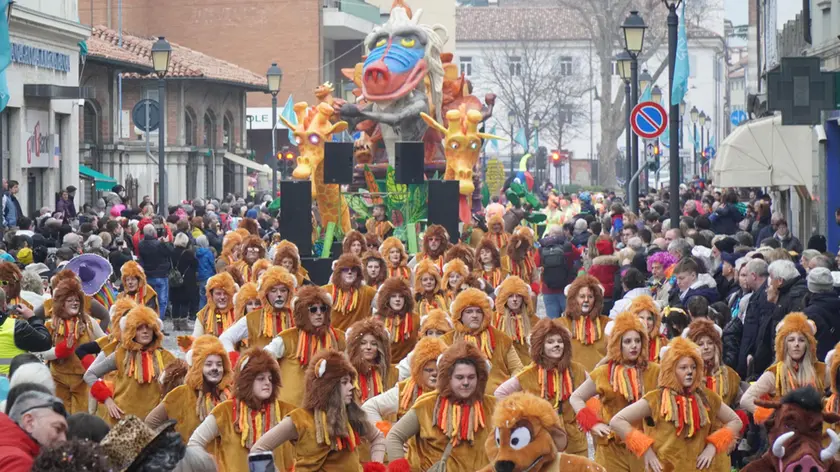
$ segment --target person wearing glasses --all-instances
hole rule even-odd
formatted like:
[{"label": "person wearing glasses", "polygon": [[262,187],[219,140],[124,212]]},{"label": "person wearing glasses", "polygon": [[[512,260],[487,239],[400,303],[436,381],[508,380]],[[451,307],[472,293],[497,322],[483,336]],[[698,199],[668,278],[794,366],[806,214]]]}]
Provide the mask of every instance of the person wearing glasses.
[{"label": "person wearing glasses", "polygon": [[265,258],[266,252],[262,239],[258,236],[251,235],[242,242],[241,246],[242,260],[238,261],[234,266],[238,268],[246,282],[256,282],[258,277],[257,271],[255,269],[254,264],[259,260]]},{"label": "person wearing glasses", "polygon": [[377,289],[363,284],[364,280],[361,260],[357,256],[348,253],[340,256],[333,264],[333,270],[329,284],[324,286],[324,290],[331,296],[332,325],[336,328],[346,331],[352,324],[370,317],[372,302],[377,293]]},{"label": "person wearing glasses", "polygon": [[52,395],[37,391],[30,391],[22,394],[17,398],[8,415],[0,414],[0,470],[7,472],[27,472],[31,470],[35,459],[41,448],[49,448],[66,441],[67,424],[66,419],[67,415],[61,400]]},{"label": "person wearing glasses", "polygon": [[0,375],[8,376],[11,363],[15,356],[29,352],[38,352],[47,351],[52,348],[52,342],[50,334],[45,325],[42,317],[35,316],[32,310],[24,304],[11,305],[7,304],[7,293],[0,289]]},{"label": "person wearing glasses", "polygon": [[[302,406],[304,395],[304,378],[306,369],[313,357],[320,351],[331,349],[344,352],[346,347],[345,333],[331,325],[331,301],[327,291],[320,287],[307,285],[298,290],[293,306],[295,327],[282,332],[264,348],[278,359],[284,386],[279,393],[279,399],[298,407]],[[225,346],[229,351],[231,346]]]}]

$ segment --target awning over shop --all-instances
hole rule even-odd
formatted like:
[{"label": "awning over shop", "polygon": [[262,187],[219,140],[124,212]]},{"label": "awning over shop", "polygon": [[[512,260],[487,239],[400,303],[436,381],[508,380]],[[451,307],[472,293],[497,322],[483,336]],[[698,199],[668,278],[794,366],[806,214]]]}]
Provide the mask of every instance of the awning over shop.
[{"label": "awning over shop", "polygon": [[79,171],[82,176],[94,180],[95,184],[95,189],[99,191],[109,191],[117,184],[117,180],[112,177],[108,176],[83,165],[79,165]]},{"label": "awning over shop", "polygon": [[811,190],[814,182],[814,139],[812,127],[806,126],[781,126],[781,115],[761,119],[743,124],[735,129],[720,145],[713,163],[713,175],[715,185],[725,187],[803,186]]},{"label": "awning over shop", "polygon": [[271,173],[271,169],[269,166],[255,162],[245,158],[229,152],[224,152],[224,158],[229,160],[234,163],[253,170],[264,173],[269,174]]}]

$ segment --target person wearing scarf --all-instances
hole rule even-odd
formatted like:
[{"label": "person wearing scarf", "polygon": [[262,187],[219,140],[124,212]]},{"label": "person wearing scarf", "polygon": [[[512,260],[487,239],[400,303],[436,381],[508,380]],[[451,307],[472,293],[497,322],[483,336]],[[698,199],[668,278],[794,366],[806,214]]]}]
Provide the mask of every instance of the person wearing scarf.
[{"label": "person wearing scarf", "polygon": [[[217,337],[207,334],[196,338],[193,344],[191,353],[187,359],[189,366],[183,383],[168,392],[160,403],[145,417],[145,422],[151,429],[156,429],[171,419],[176,420],[175,430],[179,433],[186,444],[195,430],[210,414],[217,405],[232,397],[231,389],[233,381],[233,373],[228,355]],[[215,443],[208,448],[212,455],[215,451]]]},{"label": "person wearing scarf", "polygon": [[564,424],[568,442],[564,452],[568,454],[587,456],[588,450],[586,434],[578,428],[574,410],[569,403],[572,393],[589,378],[582,365],[572,360],[570,332],[557,320],[542,319],[532,327],[530,335],[530,357],[533,361],[518,374],[505,382],[496,389],[495,396],[499,401],[516,392],[522,391],[530,393],[548,401],[559,415]]},{"label": "person wearing scarf", "polygon": [[[188,448],[195,447],[211,451],[215,450],[213,454],[220,470],[229,471],[244,471],[249,469],[248,462],[249,450],[295,408],[291,405],[282,401],[278,398],[281,385],[280,371],[277,363],[270,354],[259,348],[251,348],[243,354],[236,364],[232,395],[216,405],[192,433],[187,444]],[[294,451],[291,446],[278,445],[273,449],[276,468],[281,471],[291,471],[293,467]]]},{"label": "person wearing scarf", "polygon": [[[646,393],[644,397],[617,413],[610,422],[610,428],[622,439],[633,454],[643,460],[643,467],[632,470],[658,470],[664,472],[691,472],[711,469],[716,455],[726,457],[735,442],[743,424],[732,409],[724,403],[718,394],[703,386],[705,382],[704,363],[697,345],[685,338],[678,337],[673,339],[663,354],[657,388]],[[650,417],[655,427],[645,428],[645,433],[637,426]]]},{"label": "person wearing scarf", "polygon": [[753,414],[756,424],[763,423],[774,410],[755,405],[755,400],[760,399],[772,400],[782,397],[792,390],[810,385],[821,391],[825,390],[826,366],[816,358],[816,325],[801,312],[788,313],[776,327],[775,345],[776,363],[769,367],[741,396],[740,407]]},{"label": "person wearing scarf", "polygon": [[432,261],[428,259],[423,259],[418,263],[414,269],[415,274],[414,287],[414,291],[417,304],[417,313],[421,316],[425,316],[430,311],[434,309],[439,309],[448,310],[449,299],[443,290],[441,282],[441,272],[437,265]]},{"label": "person wearing scarf", "polygon": [[660,350],[668,344],[668,339],[665,335],[661,333],[661,315],[658,306],[652,297],[647,295],[641,295],[632,299],[631,303],[627,308],[628,311],[639,317],[648,330],[649,347],[648,352],[648,361],[653,362],[659,362]]},{"label": "person wearing scarf", "polygon": [[144,305],[152,309],[156,312],[159,312],[159,307],[157,294],[152,287],[148,285],[144,269],[136,261],[127,261],[121,268],[121,273],[122,289],[117,298],[122,298],[127,297],[132,299],[139,305]]},{"label": "person wearing scarf", "polygon": [[444,227],[438,224],[433,224],[428,227],[423,235],[422,244],[422,252],[416,254],[409,263],[409,267],[413,268],[421,262],[427,260],[434,264],[441,273],[443,271],[444,255],[450,245],[448,232]]},{"label": "person wearing scarf", "polygon": [[352,230],[346,234],[342,242],[342,254],[351,254],[357,257],[361,258],[363,253],[366,249],[366,244],[364,236],[363,234],[356,230]]},{"label": "person wearing scarf", "polygon": [[[418,333],[418,342],[424,338],[440,338],[447,333],[454,329],[454,325],[446,312],[438,309],[439,310],[433,310],[426,316],[420,318],[420,327]],[[414,353],[414,349],[397,364],[399,375],[399,382],[409,378],[411,374],[411,364]]]},{"label": "person wearing scarf", "polygon": [[[485,393],[490,373],[490,365],[479,348],[470,343],[460,340],[449,346],[438,360],[437,390],[422,395],[389,431],[386,441],[389,463],[388,470],[394,472],[425,471],[441,460],[447,445],[452,444],[451,451],[445,463],[446,472],[473,472],[486,466],[489,461],[483,449],[486,440],[493,432],[491,420],[496,402],[494,397]],[[404,446],[413,437],[415,441],[417,455],[405,457]]]},{"label": "person wearing scarf", "polygon": [[567,288],[567,300],[566,311],[560,320],[570,332],[572,336],[572,344],[573,360],[582,364],[587,372],[591,372],[606,354],[607,350],[607,341],[604,330],[610,319],[606,316],[601,315],[603,306],[603,289],[595,277],[588,275],[580,275]]},{"label": "person wearing scarf", "polygon": [[470,273],[469,267],[461,258],[454,258],[444,264],[442,282],[442,286],[444,293],[449,300],[454,300],[455,296],[461,291],[461,287],[465,287],[465,282]]},{"label": "person wearing scarf", "polygon": [[286,385],[280,392],[280,399],[298,407],[302,405],[304,397],[304,378],[306,369],[317,352],[329,349],[342,351],[346,349],[344,332],[331,326],[331,298],[325,290],[317,286],[303,286],[297,293],[292,305],[295,327],[282,332],[269,343],[265,348],[277,358]]},{"label": "person wearing scarf", "polygon": [[[590,378],[574,391],[569,401],[576,414],[577,422],[583,432],[590,432],[596,444],[595,462],[612,472],[635,472],[644,470],[644,463],[630,452],[614,433],[608,425],[613,416],[630,404],[639,400],[647,393],[656,389],[660,366],[647,360],[648,339],[646,328],[639,318],[628,312],[623,312],[609,323],[605,333],[609,340],[605,362],[590,372]],[[577,345],[572,341],[573,358]],[[598,400],[593,399],[597,394]]]},{"label": "person wearing scarf", "polygon": [[506,253],[508,244],[509,244],[511,235],[505,231],[505,226],[502,215],[494,214],[488,219],[487,224],[488,231],[482,239],[488,239],[492,240],[497,249],[502,253]]},{"label": "person wearing scarf", "polygon": [[[294,472],[381,472],[386,469],[382,464],[384,457],[384,436],[366,417],[356,399],[355,385],[357,374],[346,354],[326,348],[315,356],[306,371],[305,380],[305,395],[301,407],[294,410],[251,447],[251,453],[275,450],[280,445],[292,443],[295,451]],[[363,439],[370,445],[371,462],[361,463],[359,451]]]},{"label": "person wearing scarf", "polygon": [[491,299],[483,292],[474,288],[467,288],[456,297],[451,306],[451,312],[455,329],[442,337],[443,341],[450,345],[457,341],[464,340],[478,347],[480,351],[490,362],[492,366],[489,379],[486,385],[487,393],[492,394],[500,384],[523,369],[523,365],[510,337],[489,324],[493,316]]},{"label": "person wearing scarf", "polygon": [[476,251],[475,264],[473,268],[475,276],[482,278],[494,291],[500,285],[507,275],[506,271],[502,267],[502,262],[500,252],[494,241],[486,235],[477,246]]},{"label": "person wearing scarf", "polygon": [[[147,306],[137,306],[129,311],[120,321],[121,338],[120,344],[113,353],[99,360],[94,361],[83,376],[83,380],[90,386],[90,394],[98,402],[105,405],[108,411],[107,422],[113,426],[122,416],[131,415],[144,419],[160,400],[160,374],[176,357],[161,347],[163,336],[160,319],[156,312]],[[113,391],[103,379],[109,372],[115,372]]]},{"label": "person wearing scarf", "polygon": [[254,264],[259,260],[265,258],[266,251],[263,242],[259,236],[250,235],[241,243],[240,248],[242,256],[242,260],[238,261],[234,265],[241,273],[245,282],[257,282],[257,270],[254,270]]},{"label": "person wearing scarf", "polygon": [[235,265],[240,259],[241,253],[240,246],[244,239],[241,233],[235,232],[229,232],[223,237],[222,250],[217,259],[215,265],[217,273],[222,272],[226,267]]},{"label": "person wearing scarf", "polygon": [[533,237],[530,234],[530,229],[524,227],[520,227],[524,230],[517,230],[511,237],[506,250],[507,257],[510,268],[509,270],[510,274],[518,277],[527,283],[536,293],[539,289],[540,285],[540,273],[539,269],[536,265],[532,253],[532,249],[534,245]]},{"label": "person wearing scarf", "polygon": [[282,240],[275,253],[273,261],[274,265],[278,265],[285,268],[296,277],[298,287],[303,286],[305,282],[309,280],[308,276],[308,272],[301,264],[299,252],[297,246],[286,240]]},{"label": "person wearing scarf", "polygon": [[361,260],[364,271],[364,280],[365,284],[376,289],[378,289],[387,277],[386,261],[376,249],[365,251]]},{"label": "person wearing scarf", "polygon": [[231,353],[233,363],[236,359],[236,345],[247,338],[249,347],[257,347],[261,348],[267,345],[281,332],[295,326],[290,303],[297,287],[297,279],[283,267],[271,266],[263,275],[258,282],[257,290],[260,301],[260,308],[247,314],[234,323],[219,336],[226,350]]},{"label": "person wearing scarf", "polygon": [[407,266],[408,257],[403,243],[397,238],[392,236],[385,239],[379,248],[379,252],[386,259],[387,277],[390,278],[395,277],[405,279],[411,285],[413,280],[411,268]]},{"label": "person wearing scarf", "polygon": [[528,341],[532,328],[539,320],[535,313],[535,308],[532,302],[531,289],[527,283],[517,276],[509,276],[495,289],[495,312],[490,325],[509,336],[513,341],[513,345],[523,365],[531,363]]},{"label": "person wearing scarf", "polygon": [[229,273],[224,272],[210,277],[206,284],[206,294],[207,304],[196,315],[192,337],[196,340],[200,335],[208,334],[217,337],[234,324],[236,320],[235,311],[233,300],[238,288],[233,278]]},{"label": "person wearing scarf", "polygon": [[69,414],[88,411],[88,398],[89,386],[81,379],[86,369],[78,356],[74,355],[76,349],[105,335],[101,328],[84,310],[83,302],[84,298],[81,282],[74,276],[62,279],[53,290],[50,317],[45,324],[52,337],[53,348],[43,353],[42,358],[48,362],[56,388],[55,395],[62,400]]},{"label": "person wearing scarf", "polygon": [[415,303],[408,285],[404,279],[396,278],[389,278],[380,287],[376,295],[376,310],[374,317],[382,323],[390,339],[390,356],[393,362],[398,362],[405,358],[414,347],[418,337],[418,328],[420,324],[420,318],[415,309]]},{"label": "person wearing scarf", "polygon": [[371,313],[371,306],[377,291],[376,288],[364,284],[362,261],[357,256],[350,254],[342,254],[333,264],[333,271],[329,283],[323,287],[332,299],[331,309],[332,323],[333,327],[345,330],[358,321],[368,318]]}]

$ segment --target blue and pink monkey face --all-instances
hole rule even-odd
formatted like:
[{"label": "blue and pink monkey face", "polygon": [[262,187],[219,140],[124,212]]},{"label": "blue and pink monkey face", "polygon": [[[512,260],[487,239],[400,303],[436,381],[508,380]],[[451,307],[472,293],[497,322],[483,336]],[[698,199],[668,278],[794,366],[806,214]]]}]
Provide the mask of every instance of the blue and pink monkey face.
[{"label": "blue and pink monkey face", "polygon": [[362,87],[364,95],[369,101],[389,101],[398,99],[406,95],[416,88],[426,75],[427,65],[424,59],[427,39],[424,33],[415,29],[410,29],[390,34],[384,33],[376,37],[366,45],[370,51],[364,63],[362,73]]}]

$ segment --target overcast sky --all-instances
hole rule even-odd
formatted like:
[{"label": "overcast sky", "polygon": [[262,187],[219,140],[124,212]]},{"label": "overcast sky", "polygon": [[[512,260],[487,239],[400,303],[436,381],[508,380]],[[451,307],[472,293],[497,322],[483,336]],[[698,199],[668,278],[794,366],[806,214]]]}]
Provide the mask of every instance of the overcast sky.
[{"label": "overcast sky", "polygon": [[[724,0],[726,13],[726,18],[732,21],[733,25],[739,25],[746,24],[748,20],[748,5],[752,0]],[[778,27],[781,28],[787,21],[795,18],[796,14],[802,12],[802,2],[799,0],[777,0],[777,11]]]}]

